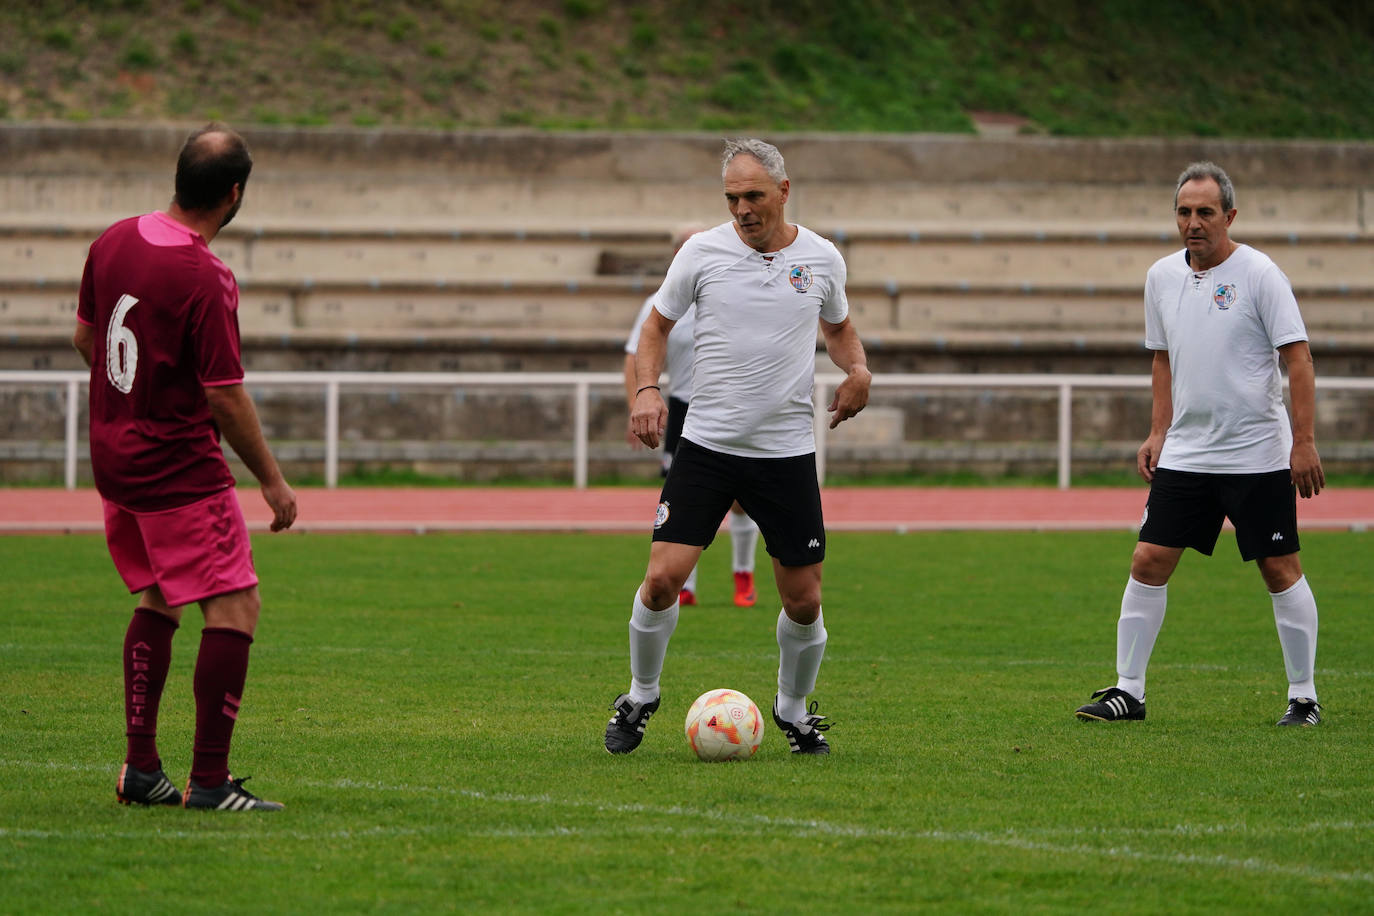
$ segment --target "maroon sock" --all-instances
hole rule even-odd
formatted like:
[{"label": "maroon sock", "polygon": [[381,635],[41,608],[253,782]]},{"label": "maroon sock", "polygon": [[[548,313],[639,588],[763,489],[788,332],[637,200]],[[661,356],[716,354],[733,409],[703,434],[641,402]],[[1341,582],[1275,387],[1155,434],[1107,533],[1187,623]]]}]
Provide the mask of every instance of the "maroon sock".
[{"label": "maroon sock", "polygon": [[204,628],[194,675],[194,692],[196,704],[196,726],[190,777],[203,788],[218,788],[228,777],[228,755],[245,683],[252,637],[241,631],[229,628]]},{"label": "maroon sock", "polygon": [[159,770],[161,765],[156,742],[158,710],[170,664],[172,641],[179,624],[170,618],[151,609],[139,607],[135,610],[126,632],[123,649],[127,748],[125,762],[144,772]]}]

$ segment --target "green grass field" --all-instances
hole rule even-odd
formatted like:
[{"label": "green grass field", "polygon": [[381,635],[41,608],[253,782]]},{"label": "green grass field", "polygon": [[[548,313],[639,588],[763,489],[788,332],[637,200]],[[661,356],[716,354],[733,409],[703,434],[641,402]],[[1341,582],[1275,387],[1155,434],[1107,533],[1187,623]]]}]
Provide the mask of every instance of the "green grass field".
[{"label": "green grass field", "polygon": [[[1323,614],[1317,673],[1327,720],[1317,729],[1275,729],[1286,690],[1271,610],[1257,572],[1239,562],[1228,534],[1211,561],[1189,554],[1173,582],[1169,614],[1151,667],[1149,721],[1108,725],[1078,723],[1071,710],[1113,679],[1115,620],[1132,540],[1128,533],[958,535],[831,535],[825,607],[831,639],[816,698],[835,722],[830,758],[793,759],[770,721],[762,750],[749,762],[708,766],[692,758],[680,724],[689,703],[705,688],[735,686],[766,707],[776,686],[775,601],[746,612],[729,606],[726,542],[707,552],[701,575],[702,606],[684,610],[664,673],[664,706],[636,754],[612,758],[600,746],[609,701],[629,683],[625,624],[648,544],[642,535],[274,536],[255,540],[265,604],[232,762],[256,792],[288,804],[281,814],[235,815],[120,807],[112,791],[123,751],[119,648],[130,608],[98,537],[0,538],[0,566],[9,599],[0,623],[0,901],[2,912],[897,912],[1313,913],[1374,911],[1374,808],[1369,783],[1374,754],[1374,622],[1368,617],[1370,534],[1306,533],[1304,559]],[[163,705],[161,746],[168,774],[184,781],[192,732],[191,673],[199,623],[188,611]]]}]

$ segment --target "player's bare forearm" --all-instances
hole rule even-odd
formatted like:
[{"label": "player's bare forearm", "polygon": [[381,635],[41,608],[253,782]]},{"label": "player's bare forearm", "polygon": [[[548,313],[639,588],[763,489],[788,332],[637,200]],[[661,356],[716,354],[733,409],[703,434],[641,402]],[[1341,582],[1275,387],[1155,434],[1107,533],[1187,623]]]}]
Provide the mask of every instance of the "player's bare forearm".
[{"label": "player's bare forearm", "polygon": [[264,497],[274,514],[271,530],[278,531],[291,526],[296,516],[296,501],[294,493],[286,482],[274,457],[263,436],[254,405],[242,384],[206,387],[205,392],[212,415],[224,438],[258,481]]},{"label": "player's bare forearm", "polygon": [[667,341],[675,322],[666,318],[659,313],[655,307],[649,310],[649,316],[642,326],[638,347],[634,356],[635,364],[635,393],[648,386],[657,386],[666,360]]},{"label": "player's bare forearm", "polygon": [[223,436],[260,483],[268,483],[282,478],[281,472],[263,436],[254,405],[242,384],[206,387],[205,391],[213,417]]},{"label": "player's bare forearm", "polygon": [[653,307],[641,329],[639,344],[635,354],[635,379],[630,412],[630,432],[648,448],[657,448],[667,425],[667,407],[658,385],[666,357],[667,340],[675,322],[666,318]]},{"label": "player's bare forearm", "polygon": [[820,324],[824,338],[828,356],[835,365],[846,373],[846,378],[836,389],[835,395],[827,409],[832,415],[829,426],[832,430],[841,422],[854,416],[865,408],[869,399],[872,377],[866,362],[866,356],[860,337],[847,317],[837,325],[822,320]]},{"label": "player's bare forearm", "polygon": [[624,386],[627,403],[627,412],[626,441],[633,448],[639,448],[642,444],[634,433],[631,416],[634,406],[636,392],[635,353],[627,353],[625,357],[623,374],[624,378]]},{"label": "player's bare forearm", "polygon": [[1315,444],[1315,370],[1310,348],[1306,342],[1298,342],[1280,347],[1279,352],[1288,372],[1293,436],[1293,445],[1290,457],[1290,471],[1293,483],[1303,499],[1317,495],[1325,485],[1324,474]]},{"label": "player's bare forearm", "polygon": [[73,339],[73,346],[82,357],[87,367],[91,368],[94,363],[94,331],[91,326],[78,323]]},{"label": "player's bare forearm", "polygon": [[1146,482],[1152,481],[1168,429],[1172,422],[1171,370],[1167,351],[1155,351],[1152,363],[1151,384],[1152,396],[1151,427],[1149,435],[1137,452],[1137,471]]},{"label": "player's bare forearm", "polygon": [[637,356],[633,353],[626,353],[623,372],[625,393],[627,401],[627,409],[632,409],[637,386],[635,360]]}]

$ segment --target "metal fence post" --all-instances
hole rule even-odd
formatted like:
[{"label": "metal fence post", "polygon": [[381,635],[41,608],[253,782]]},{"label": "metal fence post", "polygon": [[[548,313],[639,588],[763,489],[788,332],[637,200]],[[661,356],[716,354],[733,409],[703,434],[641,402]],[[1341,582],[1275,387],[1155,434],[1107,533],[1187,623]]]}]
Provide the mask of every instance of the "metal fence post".
[{"label": "metal fence post", "polygon": [[77,472],[78,419],[79,409],[79,381],[69,380],[66,385],[65,444],[64,481],[66,490],[74,490],[76,486]]},{"label": "metal fence post", "polygon": [[589,399],[590,383],[584,379],[576,381],[575,386],[574,424],[575,428],[574,451],[574,484],[576,489],[586,489],[588,482]]},{"label": "metal fence post", "polygon": [[1063,381],[1059,386],[1058,423],[1058,488],[1062,490],[1070,488],[1071,466],[1072,418],[1072,384]]},{"label": "metal fence post", "polygon": [[338,483],[339,448],[339,403],[340,383],[336,378],[326,382],[325,450],[325,474],[326,488],[335,489]]}]

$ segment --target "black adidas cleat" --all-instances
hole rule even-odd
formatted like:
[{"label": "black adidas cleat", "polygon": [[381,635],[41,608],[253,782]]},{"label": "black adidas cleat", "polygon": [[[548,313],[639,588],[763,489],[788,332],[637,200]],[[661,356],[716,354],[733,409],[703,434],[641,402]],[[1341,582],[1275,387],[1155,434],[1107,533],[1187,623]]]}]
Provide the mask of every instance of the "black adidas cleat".
[{"label": "black adidas cleat", "polygon": [[792,753],[815,755],[829,755],[830,747],[822,733],[830,728],[833,723],[821,721],[827,717],[815,714],[819,703],[813,701],[808,705],[807,713],[800,722],[793,723],[783,720],[778,713],[776,696],[772,712],[775,723],[787,738]]},{"label": "black adidas cleat", "polygon": [[1087,721],[1143,720],[1147,717],[1143,700],[1138,700],[1127,692],[1115,687],[1109,687],[1092,693],[1092,699],[1096,701],[1079,707],[1075,714],[1079,719]]},{"label": "black adidas cleat", "polygon": [[1314,699],[1304,698],[1291,698],[1285,714],[1275,725],[1282,726],[1308,727],[1318,725],[1321,721],[1321,707]]},{"label": "black adidas cleat", "polygon": [[613,754],[627,754],[636,749],[642,741],[646,724],[659,707],[661,698],[645,703],[635,703],[631,701],[628,694],[621,694],[613,703],[611,708],[614,712],[606,728],[604,741],[606,750]]},{"label": "black adidas cleat", "polygon": [[188,782],[183,804],[186,809],[201,809],[235,811],[257,810],[262,811],[275,811],[285,809],[283,804],[258,798],[242,786],[249,777],[235,780],[232,776],[219,786],[209,789],[202,787],[191,778]]},{"label": "black adidas cleat", "polygon": [[182,796],[160,768],[150,772],[144,772],[126,762],[122,767],[117,782],[116,793],[119,803],[127,805],[161,805],[176,806],[182,804]]}]

